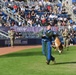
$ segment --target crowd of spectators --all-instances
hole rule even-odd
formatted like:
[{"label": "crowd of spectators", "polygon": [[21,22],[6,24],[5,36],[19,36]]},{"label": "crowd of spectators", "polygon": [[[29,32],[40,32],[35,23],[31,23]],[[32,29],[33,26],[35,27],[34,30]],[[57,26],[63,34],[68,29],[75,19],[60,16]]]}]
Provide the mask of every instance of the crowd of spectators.
[{"label": "crowd of spectators", "polygon": [[[71,15],[67,12],[68,10],[69,9],[65,6],[69,4],[68,3],[67,1],[65,5],[64,2],[62,5],[62,0],[57,0],[59,1],[55,0],[33,0],[30,2],[26,3],[23,1],[6,0],[5,0],[2,1],[4,1],[2,6],[3,6],[0,11],[0,27],[36,27],[47,26],[49,22],[50,25],[56,27],[54,26],[58,27],[63,26],[61,27],[65,26],[66,27],[67,25],[70,31],[70,35],[72,39],[71,42],[74,42],[73,39],[75,36],[76,38],[76,22],[72,20]],[[16,32],[16,34],[15,32],[16,38],[28,38],[32,37],[34,38],[35,36],[35,39],[37,35],[33,33],[29,32],[24,33],[26,34],[20,32]],[[12,19],[13,14],[15,16],[18,16],[19,18],[23,18],[24,21],[18,20],[20,21],[16,21],[15,18],[13,18]],[[4,8],[8,8],[4,10],[10,11],[9,10],[10,8],[12,15],[10,16],[3,11]],[[61,29],[60,31],[62,34],[63,30],[63,29]],[[76,13],[76,10],[72,12]],[[75,30],[71,30],[74,29],[75,29]],[[76,8],[73,8],[75,9],[76,9]]]},{"label": "crowd of spectators", "polygon": [[2,9],[5,7],[9,8],[7,9],[11,9],[11,10],[14,15],[18,15],[18,17],[20,17],[24,18],[24,22],[21,22],[21,20],[18,22],[14,20],[16,19],[12,19],[9,15],[8,16],[5,12],[1,11],[0,18],[1,23],[0,21],[0,26],[8,27],[13,26],[19,27],[24,26],[30,26],[30,27],[34,26],[38,26],[38,27],[42,26],[46,26],[47,24],[48,23],[49,23],[53,26],[63,26],[72,25],[76,23],[72,20],[71,15],[68,14],[67,11],[65,4],[61,5],[63,4],[60,2],[54,2],[57,0],[37,0],[33,1],[29,4],[28,4],[23,1],[19,2],[20,1],[8,0],[3,0],[5,1],[4,3],[4,7]]}]

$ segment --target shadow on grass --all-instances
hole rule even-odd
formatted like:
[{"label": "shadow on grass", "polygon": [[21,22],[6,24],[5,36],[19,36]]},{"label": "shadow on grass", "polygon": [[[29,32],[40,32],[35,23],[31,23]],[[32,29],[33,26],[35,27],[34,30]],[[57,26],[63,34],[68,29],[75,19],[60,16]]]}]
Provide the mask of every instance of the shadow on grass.
[{"label": "shadow on grass", "polygon": [[0,58],[2,57],[6,58],[4,57],[19,57],[32,56],[39,56],[43,54],[40,52],[19,52],[17,53],[12,53],[0,56]]},{"label": "shadow on grass", "polygon": [[68,64],[76,64],[76,61],[72,62],[61,62],[54,64],[57,65]]}]

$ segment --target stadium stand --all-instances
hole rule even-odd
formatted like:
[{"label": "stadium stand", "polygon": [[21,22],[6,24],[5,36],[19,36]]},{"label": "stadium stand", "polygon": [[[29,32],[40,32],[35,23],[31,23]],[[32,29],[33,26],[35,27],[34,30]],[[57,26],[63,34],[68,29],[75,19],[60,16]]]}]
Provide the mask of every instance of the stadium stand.
[{"label": "stadium stand", "polygon": [[[0,0],[0,9],[1,7],[0,14],[0,35],[1,35],[6,38],[7,36],[8,38],[8,31],[11,27],[12,28],[15,30],[16,34],[16,38],[40,38],[39,35],[38,36],[36,32],[35,34],[36,29],[38,33],[39,32],[43,30],[41,29],[45,29],[45,28],[49,22],[51,25],[53,30],[60,31],[60,34],[62,30],[63,32],[64,28],[65,28],[69,29],[70,33],[72,30],[76,32],[75,27],[76,29],[76,19],[74,17],[76,16],[73,14],[76,14],[76,10],[74,8],[76,7],[72,8],[74,9],[73,12],[74,13],[67,12],[70,11],[71,9],[69,11],[69,8],[70,8],[68,3],[67,2],[63,3],[65,2],[62,3],[62,0],[36,0],[29,2],[20,1],[8,0]],[[1,31],[7,32],[6,33],[6,34],[2,32]],[[75,36],[76,38],[76,35]]]}]

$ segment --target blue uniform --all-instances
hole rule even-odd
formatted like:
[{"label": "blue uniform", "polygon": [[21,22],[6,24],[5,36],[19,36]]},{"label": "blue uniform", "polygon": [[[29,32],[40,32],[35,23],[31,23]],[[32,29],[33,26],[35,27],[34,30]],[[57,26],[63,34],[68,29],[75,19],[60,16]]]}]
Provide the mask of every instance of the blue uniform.
[{"label": "blue uniform", "polygon": [[43,32],[42,41],[42,52],[46,57],[46,59],[49,63],[52,59],[53,62],[55,58],[51,55],[52,46],[51,48],[52,44],[52,38],[54,34],[54,32],[50,30],[45,30],[47,31]]}]

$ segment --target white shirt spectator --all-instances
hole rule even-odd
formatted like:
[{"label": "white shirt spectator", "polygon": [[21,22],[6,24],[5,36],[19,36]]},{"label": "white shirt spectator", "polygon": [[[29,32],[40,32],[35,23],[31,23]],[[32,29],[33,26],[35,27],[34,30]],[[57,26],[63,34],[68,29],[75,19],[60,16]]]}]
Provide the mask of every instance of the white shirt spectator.
[{"label": "white shirt spectator", "polygon": [[56,15],[52,15],[52,14],[48,17],[50,18],[54,19],[52,18],[57,18],[57,16]]},{"label": "white shirt spectator", "polygon": [[35,15],[37,16],[35,17],[39,19],[39,15]]},{"label": "white shirt spectator", "polygon": [[19,24],[20,27],[22,24],[21,20],[18,24]]},{"label": "white shirt spectator", "polygon": [[39,1],[39,5],[42,6],[42,1]]},{"label": "white shirt spectator", "polygon": [[53,18],[55,17],[51,14],[50,16],[49,14],[49,18]]},{"label": "white shirt spectator", "polygon": [[52,4],[48,1],[45,3],[48,5]]},{"label": "white shirt spectator", "polygon": [[68,20],[66,19],[68,18],[64,18],[64,21]]},{"label": "white shirt spectator", "polygon": [[2,26],[1,22],[0,24],[0,28]]},{"label": "white shirt spectator", "polygon": [[44,20],[45,18],[43,14],[41,17],[41,20]]},{"label": "white shirt spectator", "polygon": [[40,27],[40,24],[38,24],[38,27]]},{"label": "white shirt spectator", "polygon": [[32,27],[32,20],[28,19],[27,24],[27,25]]},{"label": "white shirt spectator", "polygon": [[37,4],[35,7],[35,10],[39,10],[40,8]]},{"label": "white shirt spectator", "polygon": [[63,19],[64,18],[60,17],[57,19],[62,21]]},{"label": "white shirt spectator", "polygon": [[21,6],[21,11],[25,11],[25,7],[23,6]]},{"label": "white shirt spectator", "polygon": [[13,2],[15,0],[10,0],[10,2]]},{"label": "white shirt spectator", "polygon": [[46,2],[44,0],[43,3],[44,7],[46,4]]},{"label": "white shirt spectator", "polygon": [[76,26],[76,25],[73,25],[73,30]]}]

